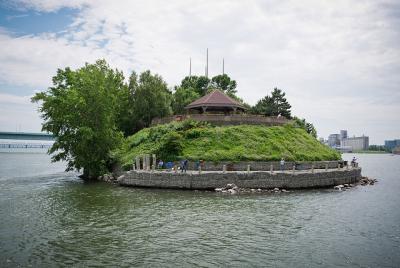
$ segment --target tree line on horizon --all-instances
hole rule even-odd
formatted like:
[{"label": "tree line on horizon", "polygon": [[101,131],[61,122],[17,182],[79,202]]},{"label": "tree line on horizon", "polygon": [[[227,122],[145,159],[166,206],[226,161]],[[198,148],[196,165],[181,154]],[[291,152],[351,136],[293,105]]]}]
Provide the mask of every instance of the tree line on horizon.
[{"label": "tree line on horizon", "polygon": [[32,102],[40,103],[39,110],[44,121],[41,130],[53,133],[56,139],[49,153],[53,154],[52,161],[59,161],[63,160],[67,162],[67,170],[83,169],[83,178],[94,178],[106,172],[110,167],[111,151],[119,145],[124,136],[129,136],[144,128],[148,127],[154,118],[183,113],[185,106],[214,89],[218,88],[245,106],[250,113],[272,116],[280,115],[294,120],[294,124],[298,127],[304,128],[308,133],[316,137],[316,131],[312,124],[291,115],[291,106],[285,98],[285,94],[281,89],[275,88],[272,93],[259,100],[254,106],[250,106],[236,95],[237,83],[226,74],[218,75],[211,78],[204,76],[187,76],[183,78],[180,84],[174,87],[173,91],[169,89],[167,84],[160,75],[152,73],[148,70],[138,74],[133,71],[126,83],[123,73],[117,69],[112,69],[105,60],[99,60],[92,64],[86,63],[83,67],[73,70],[68,67],[58,70],[52,81],[53,85],[46,90],[38,93],[32,98]]}]

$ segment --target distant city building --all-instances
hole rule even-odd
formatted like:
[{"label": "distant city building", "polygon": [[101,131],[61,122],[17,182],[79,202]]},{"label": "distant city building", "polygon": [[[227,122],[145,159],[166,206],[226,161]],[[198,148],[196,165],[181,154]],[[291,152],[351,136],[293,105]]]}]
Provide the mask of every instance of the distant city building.
[{"label": "distant city building", "polygon": [[352,148],[352,151],[364,150],[368,150],[369,146],[369,137],[364,135],[360,137],[355,137],[345,138],[341,140],[341,147]]},{"label": "distant city building", "polygon": [[335,147],[340,146],[340,134],[330,134],[328,138],[328,145],[331,147]]},{"label": "distant city building", "polygon": [[385,148],[390,151],[391,151],[398,146],[400,146],[400,139],[397,139],[393,140],[385,140]]},{"label": "distant city building", "polygon": [[340,140],[342,140],[349,137],[348,136],[347,130],[340,130]]}]

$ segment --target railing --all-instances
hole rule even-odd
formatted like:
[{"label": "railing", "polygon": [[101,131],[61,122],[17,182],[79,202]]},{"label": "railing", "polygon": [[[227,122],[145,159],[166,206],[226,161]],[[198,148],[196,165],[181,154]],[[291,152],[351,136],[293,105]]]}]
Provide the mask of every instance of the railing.
[{"label": "railing", "polygon": [[23,149],[32,148],[49,148],[53,145],[51,144],[26,144],[8,143],[0,143],[0,148],[25,148]]},{"label": "railing", "polygon": [[266,125],[273,126],[280,125],[284,125],[290,121],[284,117],[268,117],[260,115],[236,114],[229,115],[219,114],[188,114],[186,115],[177,115],[161,118],[157,118],[153,119],[151,125],[166,124],[175,121],[182,121],[187,119],[191,119],[197,121],[205,121],[221,125],[234,125],[247,124]]}]

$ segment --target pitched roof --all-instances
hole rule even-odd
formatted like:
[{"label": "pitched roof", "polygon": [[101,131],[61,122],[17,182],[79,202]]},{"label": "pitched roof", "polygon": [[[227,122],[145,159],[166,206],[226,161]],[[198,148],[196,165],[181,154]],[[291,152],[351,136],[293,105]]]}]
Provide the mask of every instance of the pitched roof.
[{"label": "pitched roof", "polygon": [[226,94],[219,90],[213,90],[213,91],[206,95],[196,100],[185,107],[185,109],[187,109],[205,106],[210,107],[236,107],[244,109],[244,108],[240,103],[226,95]]}]

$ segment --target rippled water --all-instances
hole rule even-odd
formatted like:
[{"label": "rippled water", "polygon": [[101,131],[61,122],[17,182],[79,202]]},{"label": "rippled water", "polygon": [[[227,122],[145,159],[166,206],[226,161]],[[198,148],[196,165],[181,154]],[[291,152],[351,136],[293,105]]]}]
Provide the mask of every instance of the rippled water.
[{"label": "rippled water", "polygon": [[[0,153],[0,267],[30,266],[34,267],[63,266],[158,266],[166,267],[199,266],[203,267],[218,266],[252,267],[257,266],[290,267],[400,267],[400,156],[380,155],[356,155],[363,168],[363,174],[380,180],[375,186],[358,187],[345,192],[339,192],[328,189],[320,190],[298,191],[286,194],[253,194],[233,196],[204,192],[124,188],[103,183],[84,183],[73,173],[63,173],[63,164],[50,164],[48,156],[42,153]],[[354,155],[348,154],[343,158],[351,159]]]}]

